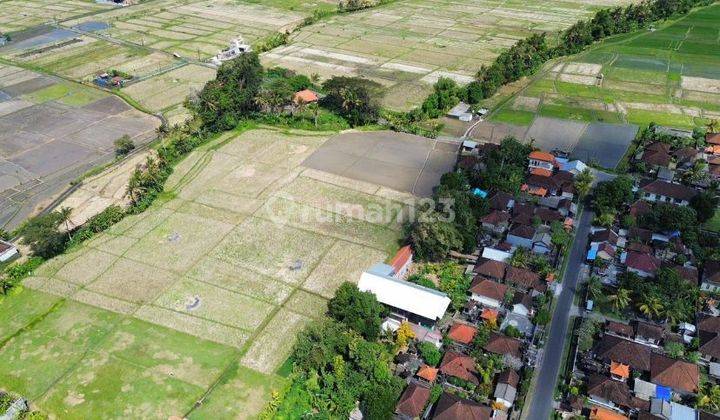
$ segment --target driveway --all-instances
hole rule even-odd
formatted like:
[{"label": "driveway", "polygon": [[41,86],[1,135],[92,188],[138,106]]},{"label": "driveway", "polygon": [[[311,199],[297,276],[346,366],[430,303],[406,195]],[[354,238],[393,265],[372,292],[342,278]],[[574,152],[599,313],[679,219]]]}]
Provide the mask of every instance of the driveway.
[{"label": "driveway", "polygon": [[540,365],[537,371],[536,384],[530,405],[523,413],[523,418],[534,420],[548,420],[553,404],[553,399],[563,355],[564,343],[568,328],[570,313],[582,264],[584,260],[586,247],[592,221],[594,217],[594,212],[585,209],[580,218],[576,233],[576,237],[569,255],[568,265],[562,280],[562,290],[558,299]]}]

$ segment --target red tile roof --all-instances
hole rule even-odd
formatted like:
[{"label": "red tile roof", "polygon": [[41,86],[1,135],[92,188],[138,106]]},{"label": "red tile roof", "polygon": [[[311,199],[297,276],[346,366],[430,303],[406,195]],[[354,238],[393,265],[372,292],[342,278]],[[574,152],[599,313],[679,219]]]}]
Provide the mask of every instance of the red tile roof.
[{"label": "red tile roof", "polygon": [[484,258],[480,258],[477,263],[474,269],[475,273],[482,275],[486,277],[500,280],[504,277],[507,264],[502,262],[488,259]]},{"label": "red tile roof", "polygon": [[415,375],[430,382],[434,382],[437,377],[438,369],[427,365],[423,365],[418,371]]},{"label": "red tile roof", "polygon": [[499,301],[502,301],[508,289],[506,285],[490,280],[477,277],[473,282],[470,288],[470,292],[482,296]]},{"label": "red tile roof", "polygon": [[628,417],[614,411],[604,408],[597,406],[593,406],[590,411],[589,420],[627,420]]},{"label": "red tile roof", "polygon": [[398,272],[409,262],[412,257],[412,249],[408,244],[400,248],[390,263],[396,273]]},{"label": "red tile roof", "polygon": [[653,180],[640,188],[645,192],[668,197],[680,200],[689,200],[699,193],[693,188],[684,185],[658,180]]},{"label": "red tile roof", "polygon": [[521,359],[521,348],[522,344],[519,340],[497,333],[492,333],[486,344],[483,348],[487,351],[497,354],[504,355],[510,355]]},{"label": "red tile roof", "polygon": [[555,156],[550,153],[545,152],[536,150],[536,151],[531,152],[529,155],[529,159],[531,159],[553,163],[555,162]]},{"label": "red tile roof", "polygon": [[395,413],[406,415],[412,418],[419,417],[422,413],[430,397],[430,389],[417,383],[411,383],[404,391],[399,400],[396,406]]},{"label": "red tile roof", "polygon": [[448,351],[444,356],[440,366],[439,371],[443,374],[459,378],[477,385],[479,381],[476,375],[477,371],[475,367],[475,361],[472,357],[453,351]]},{"label": "red tile roof", "polygon": [[541,168],[531,168],[530,170],[530,174],[545,177],[551,177],[553,172],[547,169]]},{"label": "red tile roof", "polygon": [[720,133],[707,133],[706,136],[706,142],[709,144],[716,145],[720,145]]},{"label": "red tile roof", "polygon": [[310,90],[306,89],[296,93],[293,97],[293,101],[297,104],[304,103],[310,103],[318,101],[318,97],[316,93]]},{"label": "red tile roof", "polygon": [[443,393],[437,403],[434,413],[433,419],[440,420],[490,420],[492,413],[492,408],[482,405],[472,400],[464,399],[449,393]]},{"label": "red tile roof", "polygon": [[455,341],[466,345],[471,343],[477,332],[477,328],[471,326],[466,324],[455,322],[451,327],[447,334],[449,338]]},{"label": "red tile roof", "polygon": [[696,364],[674,359],[658,354],[653,354],[651,365],[651,382],[661,385],[667,386],[675,390],[694,393],[698,391],[700,378],[698,366]]},{"label": "red tile roof", "polygon": [[506,273],[506,281],[516,286],[522,287],[526,289],[534,288],[538,285],[540,278],[539,274],[527,269],[516,267],[509,266]]}]

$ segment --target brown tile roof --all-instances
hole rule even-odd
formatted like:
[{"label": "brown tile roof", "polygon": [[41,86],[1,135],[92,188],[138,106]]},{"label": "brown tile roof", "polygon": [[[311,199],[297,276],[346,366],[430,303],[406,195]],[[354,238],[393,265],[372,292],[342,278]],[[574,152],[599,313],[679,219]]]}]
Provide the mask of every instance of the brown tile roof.
[{"label": "brown tile roof", "polygon": [[628,417],[616,412],[609,409],[597,406],[593,406],[590,411],[589,420],[627,420]]},{"label": "brown tile roof", "polygon": [[688,162],[692,162],[697,156],[698,152],[695,148],[691,147],[686,147],[675,150],[672,154],[676,159],[680,163]]},{"label": "brown tile roof", "polygon": [[614,321],[607,321],[605,325],[605,330],[623,336],[630,338],[634,336],[634,331],[633,327],[627,324],[622,323]]},{"label": "brown tile roof", "polygon": [[715,283],[720,283],[720,262],[716,261],[709,261],[704,264],[702,277],[704,281],[714,282]]},{"label": "brown tile roof", "polygon": [[493,225],[497,225],[503,223],[507,223],[510,219],[510,214],[505,211],[494,210],[481,218],[481,223],[485,223]]},{"label": "brown tile roof", "polygon": [[474,269],[474,272],[483,276],[494,279],[501,280],[504,278],[507,265],[502,262],[488,259],[484,258],[480,258],[477,263]]},{"label": "brown tile roof", "polygon": [[669,145],[667,148],[662,146],[668,146],[661,143],[654,143],[645,148],[645,149],[640,160],[650,165],[667,167],[670,163],[672,159],[671,155],[669,153]]},{"label": "brown tile roof", "polygon": [[711,316],[707,315],[702,315],[698,320],[697,325],[699,331],[703,331],[716,333],[720,333],[720,317]]},{"label": "brown tile roof", "polygon": [[520,224],[517,225],[509,231],[509,235],[511,235],[527,239],[533,239],[536,231],[534,227],[528,225]]},{"label": "brown tile roof", "polygon": [[720,145],[720,133],[707,133],[706,136],[706,143],[714,145]]},{"label": "brown tile roof", "polygon": [[456,377],[473,383],[477,385],[479,381],[476,375],[475,361],[472,357],[453,351],[448,351],[444,356],[439,369],[440,372],[446,375]]},{"label": "brown tile roof", "polygon": [[470,292],[482,296],[497,300],[502,301],[508,288],[505,284],[500,283],[480,277],[476,277],[470,287]]},{"label": "brown tile roof", "polygon": [[628,236],[628,240],[636,240],[641,242],[646,243],[650,242],[652,238],[652,231],[641,228],[633,227],[629,229]]},{"label": "brown tile roof", "polygon": [[521,359],[521,349],[522,343],[518,340],[495,332],[490,335],[487,343],[483,348],[487,351],[497,354],[504,355],[510,355]]},{"label": "brown tile roof", "polygon": [[497,383],[501,383],[508,384],[516,388],[519,383],[519,377],[518,373],[511,369],[507,369],[502,372],[498,374]]},{"label": "brown tile roof", "polygon": [[658,354],[652,354],[650,376],[651,382],[669,387],[676,390],[694,393],[698,391],[699,385],[699,369],[696,364],[674,359]]},{"label": "brown tile roof", "polygon": [[599,341],[594,352],[597,358],[609,364],[612,361],[619,362],[628,365],[635,370],[646,371],[650,370],[650,362],[652,351],[651,347],[630,341],[622,338],[609,335],[604,335]]},{"label": "brown tile roof", "polygon": [[637,217],[651,212],[652,208],[650,204],[645,200],[639,199],[634,203],[630,206],[629,211],[630,215]]},{"label": "brown tile roof", "polygon": [[717,333],[706,331],[700,330],[698,334],[699,340],[699,352],[703,355],[710,356],[715,359],[720,359],[720,335]]},{"label": "brown tile roof", "polygon": [[507,193],[503,192],[497,192],[489,198],[489,202],[490,208],[496,210],[506,210],[510,201],[513,200],[513,196]]},{"label": "brown tile roof", "polygon": [[684,185],[658,180],[654,180],[641,187],[641,190],[647,193],[651,193],[665,196],[681,200],[689,200],[699,193],[693,188]]},{"label": "brown tile roof", "polygon": [[406,388],[402,394],[396,406],[395,411],[398,414],[406,415],[412,418],[419,417],[422,413],[430,397],[430,389],[417,383],[411,383]]},{"label": "brown tile roof", "polygon": [[617,233],[609,229],[603,229],[592,234],[590,238],[590,242],[608,242],[614,245],[617,245],[618,237]]},{"label": "brown tile roof", "polygon": [[632,241],[627,244],[626,249],[628,251],[632,251],[640,253],[648,254],[653,252],[653,250],[651,246],[636,241]]},{"label": "brown tile roof", "polygon": [[625,264],[628,268],[632,268],[638,270],[648,273],[653,274],[659,269],[661,265],[661,261],[652,255],[633,251],[629,251],[625,260]]},{"label": "brown tile roof", "polygon": [[645,150],[648,150],[656,152],[660,151],[662,152],[669,153],[671,149],[671,145],[667,143],[659,142],[653,142],[645,147]]},{"label": "brown tile roof", "polygon": [[536,209],[535,216],[545,223],[551,223],[554,221],[560,221],[564,220],[564,216],[557,210],[546,208],[541,207]]},{"label": "brown tile roof", "polygon": [[539,274],[527,269],[509,266],[508,266],[506,274],[506,281],[512,285],[522,287],[528,289],[532,288],[536,286],[540,279]]},{"label": "brown tile roof", "polygon": [[623,407],[629,407],[631,397],[631,393],[628,385],[624,382],[617,381],[605,376],[595,374],[589,377],[587,394],[591,396],[597,396],[601,398],[612,402]]},{"label": "brown tile roof", "polygon": [[443,393],[438,401],[434,411],[433,419],[442,420],[490,420],[492,413],[492,408],[482,405],[472,400],[464,399],[449,393]]},{"label": "brown tile roof", "polygon": [[454,341],[464,344],[470,344],[475,336],[477,332],[477,328],[461,323],[457,322],[453,324],[448,332],[448,337]]},{"label": "brown tile roof", "polygon": [[635,327],[635,335],[650,339],[661,341],[664,335],[664,330],[661,326],[652,324],[646,322],[638,321]]},{"label": "brown tile roof", "polygon": [[533,304],[532,298],[529,294],[518,291],[517,290],[513,296],[512,305],[518,304],[523,304],[526,308],[531,309]]}]

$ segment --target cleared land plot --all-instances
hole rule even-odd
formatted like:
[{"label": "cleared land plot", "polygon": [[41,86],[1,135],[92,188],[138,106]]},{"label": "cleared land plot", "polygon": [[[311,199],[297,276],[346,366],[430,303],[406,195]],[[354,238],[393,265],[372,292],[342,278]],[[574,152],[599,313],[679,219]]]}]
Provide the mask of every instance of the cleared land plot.
[{"label": "cleared land plot", "polygon": [[62,0],[50,2],[42,0],[9,0],[3,2],[0,11],[0,32],[5,33],[19,31],[47,22],[53,19],[58,20],[67,19],[85,14],[89,12],[107,10],[114,8],[112,5],[79,0]]},{"label": "cleared land plot", "polygon": [[114,157],[114,141],[124,135],[129,135],[137,145],[150,141],[160,121],[133,109],[118,98],[92,88],[46,76],[16,67],[0,65],[0,87],[10,99],[0,104],[8,104],[0,114],[0,193],[4,198],[0,203],[0,226],[13,229],[32,212],[37,205],[66,189],[71,181],[94,166],[111,161]]},{"label": "cleared land plot", "polygon": [[519,113],[592,122],[621,123],[625,122],[642,126],[654,122],[661,125],[690,130],[720,116],[720,30],[717,23],[720,18],[720,5],[715,4],[695,11],[675,21],[663,24],[654,31],[643,30],[614,38],[551,68],[545,68],[540,74],[520,95],[536,100],[540,105],[536,110],[514,107],[511,101],[496,111],[497,115]]},{"label": "cleared land plot", "polygon": [[[410,196],[379,186],[305,168],[299,164],[327,140],[328,135],[257,130],[240,134],[231,133],[196,150],[174,173],[169,193],[177,197],[156,205],[140,215],[130,216],[75,250],[46,262],[23,285],[29,289],[0,303],[0,322],[0,337],[12,337],[0,351],[0,356],[12,362],[0,367],[0,381],[10,389],[29,396],[41,409],[59,417],[130,417],[155,418],[186,414],[222,374],[222,379],[190,418],[216,417],[221,413],[236,417],[252,417],[262,409],[272,390],[282,383],[274,373],[290,354],[296,332],[325,311],[327,299],[343,281],[356,281],[363,269],[386,258],[397,247],[398,227],[381,220],[366,220],[366,208],[388,201],[401,206]],[[244,191],[221,181],[254,165],[256,172],[247,171]],[[274,162],[283,170],[269,182],[264,175]],[[36,308],[16,310],[36,299]],[[283,211],[265,213],[279,202]],[[42,321],[36,319],[61,302]],[[318,211],[324,219],[314,221]],[[59,332],[59,324],[69,324]]]},{"label": "cleared land plot", "polygon": [[620,125],[601,123],[591,123],[581,137],[577,145],[571,153],[572,158],[583,160],[583,161],[596,163],[605,168],[614,168],[621,160],[638,131],[638,127],[634,125]]},{"label": "cleared land plot", "polygon": [[407,134],[388,132],[343,133],[333,137],[303,162],[303,166],[374,184],[378,184],[400,191],[409,192],[419,196],[430,196],[434,187],[438,184],[441,176],[454,166],[458,145]]},{"label": "cleared land plot", "polygon": [[587,127],[586,123],[575,122],[542,117],[536,119],[526,134],[526,140],[534,139],[537,146],[543,150],[552,150],[557,149],[565,151],[572,151],[575,147],[581,136]]},{"label": "cleared land plot", "polygon": [[266,63],[283,66],[307,74],[318,73],[322,78],[337,75],[358,75],[376,80],[388,88],[384,105],[399,109],[407,109],[419,103],[439,76],[449,77],[461,83],[467,83],[482,64],[490,62],[502,51],[533,32],[560,30],[590,15],[598,5],[612,6],[629,3],[623,0],[597,2],[573,1],[549,4],[542,2],[505,2],[466,0],[450,2],[439,0],[412,0],[398,2],[351,14],[337,16],[302,29],[292,36],[291,44],[266,53],[263,58]]}]

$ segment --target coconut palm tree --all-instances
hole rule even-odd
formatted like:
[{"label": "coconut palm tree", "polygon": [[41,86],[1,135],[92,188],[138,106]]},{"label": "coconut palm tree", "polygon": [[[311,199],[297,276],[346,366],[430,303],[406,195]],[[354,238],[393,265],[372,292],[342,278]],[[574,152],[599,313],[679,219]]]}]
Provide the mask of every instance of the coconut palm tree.
[{"label": "coconut palm tree", "polygon": [[630,302],[630,293],[629,289],[619,288],[615,294],[608,296],[608,301],[611,302],[615,311],[619,311],[627,307]]},{"label": "coconut palm tree", "polygon": [[600,278],[597,276],[591,276],[587,284],[588,296],[595,300],[602,296],[602,286]]},{"label": "coconut palm tree", "polygon": [[68,207],[63,207],[58,211],[59,217],[59,224],[64,224],[66,231],[69,240],[72,240],[70,225],[72,224],[71,218],[72,208]]},{"label": "coconut palm tree", "polygon": [[654,296],[646,296],[642,302],[638,304],[638,308],[640,312],[649,318],[658,317],[663,312],[664,306],[658,297]]},{"label": "coconut palm tree", "polygon": [[716,412],[720,411],[720,385],[715,385],[709,382],[705,382],[700,388],[700,391],[698,396],[697,403],[698,408],[702,408],[707,410],[711,412]]}]

